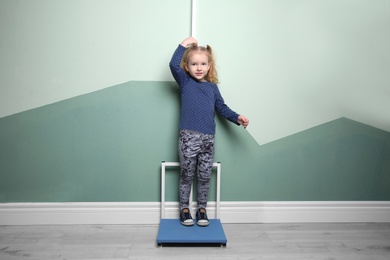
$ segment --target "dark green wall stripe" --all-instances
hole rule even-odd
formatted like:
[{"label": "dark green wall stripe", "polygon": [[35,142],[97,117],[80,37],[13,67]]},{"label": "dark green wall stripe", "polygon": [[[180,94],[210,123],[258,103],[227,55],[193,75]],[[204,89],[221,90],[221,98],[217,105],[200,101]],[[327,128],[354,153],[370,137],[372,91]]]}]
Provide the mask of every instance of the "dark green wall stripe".
[{"label": "dark green wall stripe", "polygon": [[[177,130],[179,103],[177,86],[172,82],[129,82],[102,90],[3,118],[0,118],[0,202],[99,202],[122,201],[160,201],[160,164],[162,160],[177,161]],[[217,118],[216,161],[222,161],[222,201],[297,200],[390,200],[390,133],[344,118],[321,125],[262,146],[258,145],[248,132],[222,119]],[[172,169],[167,177],[167,200],[177,200],[177,169]],[[216,198],[212,191],[210,199]]]}]

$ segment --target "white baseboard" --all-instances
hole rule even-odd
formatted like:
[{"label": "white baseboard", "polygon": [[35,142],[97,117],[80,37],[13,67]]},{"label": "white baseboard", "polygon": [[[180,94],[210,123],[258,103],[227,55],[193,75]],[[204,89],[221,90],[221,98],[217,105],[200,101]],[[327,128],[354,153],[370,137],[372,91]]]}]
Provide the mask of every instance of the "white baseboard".
[{"label": "white baseboard", "polygon": [[[221,202],[220,213],[220,218],[223,223],[274,223],[341,222],[390,222],[390,201],[315,201],[311,202],[303,201],[294,201],[272,202]],[[160,202],[107,202],[97,203],[0,203],[0,225],[52,225],[83,224],[160,224]],[[178,203],[172,202],[166,202],[166,218],[178,218]],[[208,208],[209,218],[215,218],[215,203],[210,202]]]}]

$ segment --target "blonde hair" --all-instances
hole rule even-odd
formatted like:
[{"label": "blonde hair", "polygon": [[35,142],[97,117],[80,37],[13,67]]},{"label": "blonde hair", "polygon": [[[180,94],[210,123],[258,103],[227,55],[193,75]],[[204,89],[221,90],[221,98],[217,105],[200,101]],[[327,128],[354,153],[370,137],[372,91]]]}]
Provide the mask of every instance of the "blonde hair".
[{"label": "blonde hair", "polygon": [[211,82],[216,84],[219,83],[218,76],[218,74],[216,70],[215,60],[214,55],[212,49],[209,45],[204,46],[191,46],[187,48],[184,54],[180,64],[181,68],[188,74],[189,74],[185,66],[188,62],[190,58],[192,53],[196,52],[196,51],[205,53],[207,55],[209,64],[210,64],[210,68],[205,78],[208,82]]}]

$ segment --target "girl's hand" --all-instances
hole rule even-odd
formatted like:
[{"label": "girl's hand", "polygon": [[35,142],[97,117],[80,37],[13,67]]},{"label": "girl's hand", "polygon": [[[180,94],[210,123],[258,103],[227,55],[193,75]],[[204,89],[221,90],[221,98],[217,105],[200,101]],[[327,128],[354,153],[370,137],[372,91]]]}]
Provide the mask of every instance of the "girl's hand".
[{"label": "girl's hand", "polygon": [[191,45],[195,46],[199,45],[198,44],[197,40],[193,37],[189,37],[189,38],[184,39],[181,44],[182,46],[186,48]]},{"label": "girl's hand", "polygon": [[246,117],[242,115],[241,114],[238,118],[237,122],[245,128],[247,127],[249,123],[249,119]]}]

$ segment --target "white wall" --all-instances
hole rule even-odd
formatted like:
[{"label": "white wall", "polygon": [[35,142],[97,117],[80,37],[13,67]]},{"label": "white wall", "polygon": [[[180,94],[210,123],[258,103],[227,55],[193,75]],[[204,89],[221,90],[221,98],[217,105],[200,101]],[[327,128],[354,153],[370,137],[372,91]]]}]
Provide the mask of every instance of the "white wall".
[{"label": "white wall", "polygon": [[8,1],[0,0],[0,11],[0,117],[37,107],[132,80],[172,81],[168,64],[174,49],[181,39],[188,36],[191,26],[188,18],[191,14],[191,1],[175,0],[164,1],[154,0],[139,1],[129,0],[34,0]]},{"label": "white wall", "polygon": [[[216,51],[221,83],[221,91],[228,105],[251,118],[249,131],[259,144],[266,143],[343,116],[390,131],[390,77],[388,72],[390,67],[390,0],[251,0],[237,1],[215,0],[198,0],[197,33],[200,44],[210,44]],[[0,5],[0,117],[5,116],[131,80],[172,81],[167,64],[177,44],[190,34],[191,0],[149,0],[145,1],[73,0],[68,1],[52,0],[19,1],[1,0]]]},{"label": "white wall", "polygon": [[240,112],[248,115],[252,121],[248,130],[260,144],[266,143],[340,117],[346,117],[390,131],[390,43],[390,1],[386,0],[246,0],[242,1],[198,0],[200,16],[197,34],[201,44],[211,44],[218,54],[219,69],[222,82],[220,86],[226,101],[233,107],[238,107]]}]

